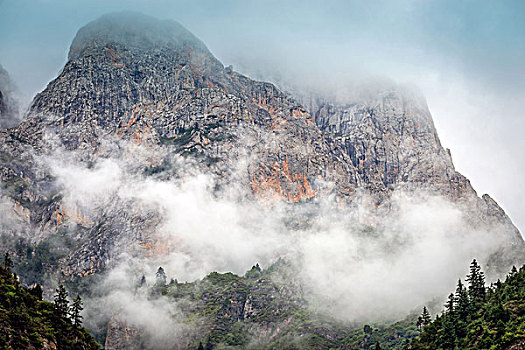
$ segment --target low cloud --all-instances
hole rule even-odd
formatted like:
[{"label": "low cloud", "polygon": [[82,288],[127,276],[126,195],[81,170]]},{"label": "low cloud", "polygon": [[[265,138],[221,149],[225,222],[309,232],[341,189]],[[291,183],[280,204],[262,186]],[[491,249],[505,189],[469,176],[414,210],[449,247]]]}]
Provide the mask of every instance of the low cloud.
[{"label": "low cloud", "polygon": [[[137,170],[136,156],[100,159],[88,168],[85,163],[72,162],[73,156],[65,154],[51,156],[52,172],[65,191],[64,200],[71,205],[90,205],[93,212],[110,202],[121,203],[120,215],[130,215],[140,208],[156,211],[161,220],[152,232],[145,232],[150,241],[162,246],[154,255],[139,247],[140,255],[125,252],[109,270],[107,278],[100,288],[108,290],[94,305],[103,305],[106,311],[114,313],[130,324],[150,330],[149,315],[161,315],[150,319],[154,325],[165,318],[178,322],[180,312],[165,298],[153,301],[145,299],[135,293],[135,284],[142,272],[151,277],[158,266],[163,266],[171,277],[184,281],[198,280],[212,271],[243,273],[256,263],[267,266],[280,257],[285,257],[298,269],[306,297],[317,310],[345,321],[375,321],[399,317],[434,298],[446,295],[454,286],[457,279],[464,276],[469,263],[474,257],[484,263],[499,248],[502,238],[488,228],[473,228],[460,205],[431,194],[395,191],[388,208],[376,208],[365,194],[352,206],[342,206],[329,197],[316,202],[291,205],[276,201],[258,200],[234,186],[217,191],[215,177],[200,172],[184,159],[174,155],[172,161],[180,174],[192,174],[166,179],[147,176]],[[155,333],[162,338],[160,330]]]}]

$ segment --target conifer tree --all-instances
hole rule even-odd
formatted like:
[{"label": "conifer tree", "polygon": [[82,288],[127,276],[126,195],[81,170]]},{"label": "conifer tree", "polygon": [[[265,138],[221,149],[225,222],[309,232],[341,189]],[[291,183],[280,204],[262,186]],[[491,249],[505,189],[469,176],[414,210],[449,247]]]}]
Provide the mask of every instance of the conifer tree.
[{"label": "conifer tree", "polygon": [[204,346],[203,346],[202,342],[199,342],[198,349],[196,350],[204,350]]},{"label": "conifer tree", "polygon": [[422,331],[423,321],[422,316],[419,316],[417,320],[416,325],[418,329],[419,333],[420,332]]},{"label": "conifer tree", "polygon": [[484,302],[486,297],[485,280],[484,274],[481,269],[475,258],[470,265],[470,272],[466,279],[469,283],[468,291],[469,297],[473,310],[477,310],[480,304]]},{"label": "conifer tree", "polygon": [[423,308],[423,311],[421,315],[422,326],[426,326],[430,324],[431,322],[431,318],[430,314],[427,309],[425,305]]},{"label": "conifer tree", "polygon": [[442,332],[440,338],[440,344],[443,349],[455,349],[455,329],[453,321],[449,314],[445,314],[442,318]]},{"label": "conifer tree", "polygon": [[161,267],[159,267],[156,273],[156,281],[155,285],[158,286],[165,286],[167,278],[164,269]]},{"label": "conifer tree", "polygon": [[4,257],[4,265],[5,269],[9,270],[14,266],[11,258],[9,252],[5,252]]},{"label": "conifer tree", "polygon": [[37,298],[37,299],[41,301],[43,298],[43,292],[42,287],[38,284],[37,284],[29,290],[31,294]]},{"label": "conifer tree", "polygon": [[456,314],[459,320],[466,322],[467,320],[469,308],[469,302],[468,293],[465,287],[462,283],[461,279],[459,279],[458,282],[455,294],[456,305],[455,306]]},{"label": "conifer tree", "polygon": [[63,285],[59,285],[59,286],[56,290],[55,299],[54,297],[55,309],[56,313],[59,317],[66,318],[68,315],[69,307],[69,303],[67,298],[68,294],[64,286]]},{"label": "conifer tree", "polygon": [[450,293],[448,297],[447,301],[445,305],[446,311],[448,314],[452,316],[453,315],[455,310],[454,308],[455,302],[455,298],[453,293]]},{"label": "conifer tree", "polygon": [[77,295],[72,304],[70,311],[71,320],[73,321],[73,325],[79,327],[81,326],[83,317],[79,313],[83,310],[83,306],[82,301],[80,295]]}]

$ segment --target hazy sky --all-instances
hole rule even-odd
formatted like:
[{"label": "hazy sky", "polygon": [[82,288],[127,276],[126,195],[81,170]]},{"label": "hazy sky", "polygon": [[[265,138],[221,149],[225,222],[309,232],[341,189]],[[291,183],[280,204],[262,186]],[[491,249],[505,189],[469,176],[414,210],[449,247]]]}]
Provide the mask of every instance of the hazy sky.
[{"label": "hazy sky", "polygon": [[525,197],[525,117],[521,105],[525,98],[525,1],[411,1],[407,0],[397,1],[214,1],[134,0],[126,1],[92,0],[0,0],[0,62],[9,72],[22,91],[30,98],[56,76],[65,62],[69,45],[79,27],[105,13],[122,10],[135,10],[158,17],[178,20],[207,44],[211,51],[225,64],[233,64],[235,69],[249,73],[276,74],[303,79],[311,78],[325,84],[367,74],[389,77],[398,82],[415,84],[421,88],[428,101],[443,145],[451,149],[456,168],[470,179],[478,194],[489,193],[507,212],[523,233],[525,229],[525,216],[523,201]]}]

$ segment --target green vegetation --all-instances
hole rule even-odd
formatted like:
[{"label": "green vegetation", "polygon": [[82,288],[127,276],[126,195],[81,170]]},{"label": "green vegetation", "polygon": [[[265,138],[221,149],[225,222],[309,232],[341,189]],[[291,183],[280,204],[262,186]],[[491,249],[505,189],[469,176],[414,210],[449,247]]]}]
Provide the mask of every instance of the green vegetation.
[{"label": "green vegetation", "polygon": [[351,331],[349,335],[345,337],[342,343],[345,346],[341,348],[360,349],[375,349],[378,343],[382,349],[393,349],[398,350],[405,349],[406,341],[415,338],[419,335],[415,319],[418,316],[412,315],[402,320],[392,324],[370,325],[366,324],[363,328],[358,328]]},{"label": "green vegetation", "polygon": [[[201,281],[192,283],[178,283],[174,281],[164,287],[164,294],[179,300],[184,299],[197,303],[198,308],[187,310],[188,320],[203,320],[207,330],[193,343],[193,348],[224,349],[254,348],[259,349],[373,349],[396,350],[481,349],[502,350],[519,341],[525,341],[525,266],[519,272],[514,268],[503,283],[499,281],[486,289],[484,275],[475,259],[471,265],[466,286],[459,280],[455,292],[450,295],[444,307],[444,312],[433,321],[427,308],[423,307],[421,315],[410,315],[406,319],[390,324],[378,324],[359,326],[344,326],[340,322],[315,313],[290,285],[292,272],[283,260],[264,270],[255,264],[243,277],[228,273],[212,273]],[[249,314],[242,310],[248,304],[250,308]],[[288,281],[283,285],[273,281]],[[269,335],[261,338],[262,333]]]},{"label": "green vegetation", "polygon": [[[29,288],[22,286],[15,275],[9,270],[12,265],[9,254],[5,253],[4,263],[0,268],[0,349],[40,349],[44,347],[62,349],[99,349],[100,347],[85,328],[81,328],[81,319],[79,313],[82,307],[81,298],[77,297],[73,306],[69,308],[67,297],[67,293],[63,287],[59,287],[55,304],[42,300],[42,290],[39,285]],[[69,317],[71,313],[74,317],[73,323]]]},{"label": "green vegetation", "polygon": [[487,289],[485,286],[484,275],[475,259],[470,266],[470,272],[466,279],[469,285],[467,289],[459,280],[455,293],[451,293],[445,306],[445,311],[432,322],[424,326],[420,336],[411,342],[407,349],[419,350],[456,349],[488,349],[492,350],[505,349],[516,343],[525,343],[525,265],[518,271],[514,266],[504,282],[498,281]]}]

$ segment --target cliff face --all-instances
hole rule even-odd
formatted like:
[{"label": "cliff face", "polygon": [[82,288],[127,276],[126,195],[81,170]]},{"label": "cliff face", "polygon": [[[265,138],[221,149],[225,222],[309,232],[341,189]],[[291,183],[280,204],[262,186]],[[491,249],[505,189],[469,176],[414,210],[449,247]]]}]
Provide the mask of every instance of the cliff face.
[{"label": "cliff face", "polygon": [[501,208],[486,194],[480,198],[472,187],[468,179],[455,170],[450,151],[442,147],[430,113],[424,99],[412,92],[402,89],[384,88],[373,95],[354,102],[341,103],[329,98],[299,97],[313,116],[320,130],[333,139],[351,159],[352,164],[357,170],[358,176],[362,185],[376,195],[380,203],[388,200],[390,189],[401,190],[414,193],[421,191],[440,194],[460,206],[474,226],[490,225],[508,233],[510,240],[516,244],[522,241],[521,235]]},{"label": "cliff face", "polygon": [[[71,47],[69,59],[60,76],[34,99],[30,112],[31,118],[16,133],[21,139],[31,144],[41,145],[44,133],[54,131],[68,150],[86,149],[86,158],[95,157],[101,139],[110,133],[139,144],[166,145],[185,155],[203,158],[203,167],[222,175],[235,165],[235,161],[247,155],[257,158],[250,166],[247,180],[254,192],[272,190],[285,200],[296,201],[312,198],[316,192],[314,180],[318,177],[337,183],[341,191],[351,191],[357,181],[354,168],[342,150],[330,140],[324,138],[311,117],[303,107],[268,83],[253,81],[222,66],[198,39],[179,25],[171,22],[150,23],[151,19],[127,15],[103,17],[80,30]],[[131,22],[133,30],[127,33]],[[101,34],[111,30],[111,35]]]},{"label": "cliff face", "polygon": [[[118,237],[126,237],[146,247],[152,241],[142,233],[152,231],[158,223],[156,215],[136,209],[131,215],[120,215],[117,205],[94,217],[87,217],[75,208],[68,208],[59,196],[60,190],[48,172],[34,173],[38,167],[29,156],[33,151],[41,155],[51,155],[58,143],[69,151],[76,151],[86,165],[113,152],[103,147],[103,141],[116,138],[153,151],[162,149],[169,155],[178,154],[192,160],[201,171],[213,174],[223,183],[237,182],[255,196],[278,198],[288,202],[296,202],[315,199],[322,192],[349,198],[357,186],[357,172],[342,148],[321,133],[310,114],[299,104],[269,83],[257,82],[223,67],[197,38],[174,22],[159,22],[133,13],[106,16],[82,28],[72,44],[68,61],[61,73],[44,91],[35,97],[26,120],[18,128],[2,133],[4,158],[3,179],[6,183],[27,184],[17,187],[9,199],[29,210],[27,226],[36,226],[42,238],[68,222],[80,224],[84,237],[88,237],[68,259],[66,273],[84,275],[98,271],[118,253],[112,248]],[[169,158],[144,159],[136,168],[142,172],[147,168],[158,173]],[[19,164],[12,159],[23,157],[29,158]],[[325,181],[335,185],[325,189]]]},{"label": "cliff face", "polygon": [[[271,84],[252,80],[223,66],[209,51],[202,42],[177,23],[134,14],[107,15],[81,29],[72,44],[67,62],[60,75],[35,97],[26,119],[16,128],[0,131],[0,171],[3,199],[14,223],[2,228],[7,235],[22,234],[31,244],[42,244],[47,238],[57,236],[74,241],[58,252],[49,265],[43,265],[50,274],[61,272],[68,278],[92,274],[103,270],[120,256],[137,248],[141,255],[170,250],[169,242],[163,242],[153,235],[162,219],[157,211],[118,199],[93,212],[66,204],[63,189],[47,168],[42,166],[42,157],[53,157],[58,146],[74,153],[86,168],[109,156],[125,158],[137,173],[176,182],[178,175],[169,164],[174,154],[190,160],[200,171],[217,177],[218,186],[234,183],[247,192],[251,199],[268,197],[288,203],[315,202],[332,195],[341,205],[354,204],[363,196],[371,196],[371,210],[390,210],[392,192],[399,190],[414,192],[424,191],[443,195],[458,205],[474,226],[483,225],[506,236],[510,245],[523,247],[523,242],[517,230],[499,206],[488,196],[478,197],[467,179],[455,171],[449,152],[442,148],[427,107],[422,99],[396,90],[384,91],[371,98],[353,103],[342,104],[315,97],[300,103]],[[147,156],[134,158],[139,151]]]}]

